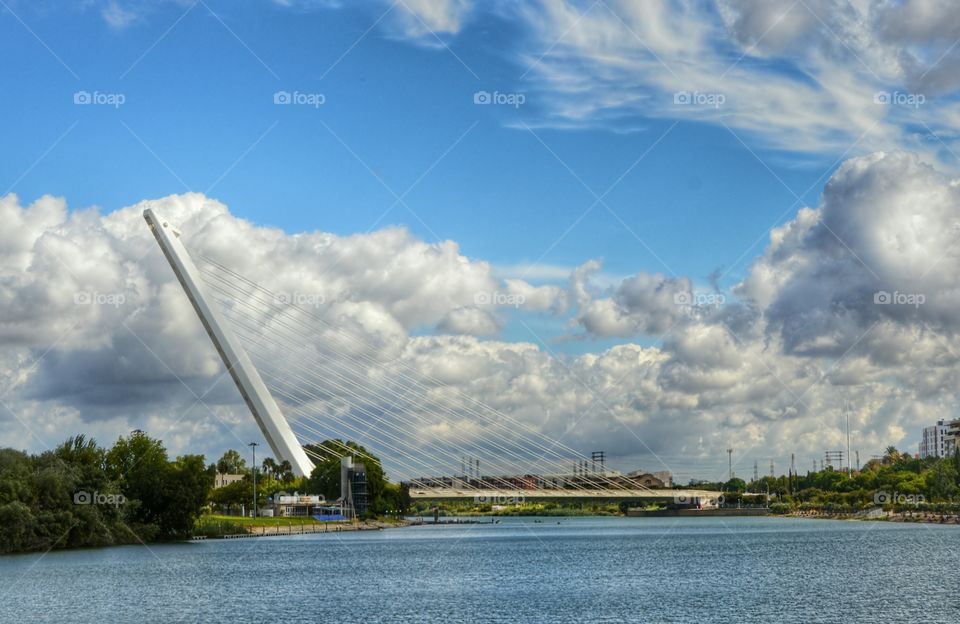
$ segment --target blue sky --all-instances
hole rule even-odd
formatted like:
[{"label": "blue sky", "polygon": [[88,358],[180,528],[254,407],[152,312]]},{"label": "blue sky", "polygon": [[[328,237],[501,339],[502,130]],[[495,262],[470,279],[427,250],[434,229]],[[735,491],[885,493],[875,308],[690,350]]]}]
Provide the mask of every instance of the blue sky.
[{"label": "blue sky", "polygon": [[[272,279],[317,287],[333,311],[442,375],[466,394],[498,406],[583,450],[601,447],[625,457],[624,466],[670,467],[701,476],[705,464],[723,468],[730,445],[785,462],[792,452],[820,458],[824,444],[843,445],[837,406],[855,404],[854,436],[864,457],[893,443],[913,448],[921,427],[951,415],[959,382],[952,337],[960,325],[955,290],[960,106],[960,26],[941,18],[952,8],[947,0],[848,3],[844,0],[375,0],[347,3],[330,0],[85,0],[71,4],[0,0],[1,144],[0,154],[0,300],[7,314],[0,360],[16,396],[4,434],[26,449],[68,430],[88,430],[107,439],[135,427],[171,432],[171,448],[187,450],[227,426],[217,419],[183,421],[182,413],[222,370],[182,297],[158,259],[139,216],[119,210],[149,199],[202,229],[227,205],[231,215],[290,234],[275,240],[230,218],[216,222],[226,241],[246,252],[232,263],[263,283]],[[235,417],[237,440],[258,435],[228,384],[218,399]],[[91,293],[130,294],[126,307],[91,306],[75,299]],[[927,304],[913,308],[876,301],[878,292],[923,294]],[[712,275],[726,300],[704,306],[683,303],[690,291],[710,294]],[[96,207],[105,218],[71,221],[47,195],[63,198],[72,212]],[[479,301],[493,291],[528,297],[522,306]],[[334,232],[336,240],[294,236],[300,232]],[[84,398],[104,395],[115,401],[115,410]],[[333,266],[360,248],[362,261]],[[304,257],[299,240],[320,241]],[[393,224],[408,228],[412,236],[383,229]],[[189,392],[168,394],[187,378]]]},{"label": "blue sky", "polygon": [[[742,278],[746,264],[763,246],[766,229],[793,216],[796,199],[778,178],[813,205],[837,155],[783,153],[720,126],[692,120],[631,115],[631,133],[604,127],[545,127],[549,95],[528,79],[530,65],[506,54],[520,26],[486,13],[442,45],[418,45],[374,26],[383,6],[299,11],[268,3],[208,3],[203,5],[161,4],[123,28],[112,27],[96,9],[47,12],[12,4],[23,23],[5,11],[0,52],[8,61],[7,77],[15,86],[0,103],[6,139],[0,158],[4,181],[27,202],[45,193],[64,196],[73,210],[97,205],[105,213],[147,198],[196,189],[225,202],[236,215],[293,232],[318,229],[346,235],[387,224],[403,224],[425,240],[455,239],[466,255],[508,267],[536,262],[570,268],[592,258],[603,258],[608,273],[625,276],[639,270],[687,275],[699,281],[720,267],[725,287]],[[323,94],[323,105],[277,106],[272,100],[276,91]],[[474,104],[474,92],[523,93],[522,106]],[[76,91],[123,95],[122,106],[73,104]],[[581,220],[599,195],[629,169],[621,181]],[[395,200],[414,185],[401,204]]]}]

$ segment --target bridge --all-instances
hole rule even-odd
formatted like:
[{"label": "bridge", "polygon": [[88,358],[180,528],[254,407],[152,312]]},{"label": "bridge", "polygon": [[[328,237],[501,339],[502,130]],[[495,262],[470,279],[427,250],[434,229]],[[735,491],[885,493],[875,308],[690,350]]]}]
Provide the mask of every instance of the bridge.
[{"label": "bridge", "polygon": [[701,506],[705,508],[716,507],[721,493],[716,491],[681,489],[630,489],[604,488],[579,490],[573,489],[485,489],[423,488],[410,487],[411,499],[436,501],[449,500],[471,500],[494,504],[533,500],[550,501],[592,499],[599,499],[617,501],[632,501],[640,503],[665,503],[685,507]]},{"label": "bridge", "polygon": [[[719,493],[697,490],[655,490],[622,475],[587,469],[593,459],[549,437],[524,422],[464,394],[398,358],[384,358],[378,345],[348,327],[321,305],[304,305],[287,294],[274,292],[197,251],[189,252],[185,237],[172,223],[150,208],[143,215],[158,244],[277,460],[288,460],[297,476],[310,475],[315,461],[328,460],[331,453],[349,467],[353,459],[381,455],[385,471],[409,483],[411,498],[444,500],[613,499],[713,506]],[[443,481],[417,482],[416,475],[430,474],[453,475],[479,474],[481,460],[486,470],[482,479],[449,477],[446,486],[436,486]],[[311,445],[323,441],[334,447],[319,454]],[[361,444],[368,453],[346,445],[345,439]],[[531,475],[558,475],[543,480]]]}]

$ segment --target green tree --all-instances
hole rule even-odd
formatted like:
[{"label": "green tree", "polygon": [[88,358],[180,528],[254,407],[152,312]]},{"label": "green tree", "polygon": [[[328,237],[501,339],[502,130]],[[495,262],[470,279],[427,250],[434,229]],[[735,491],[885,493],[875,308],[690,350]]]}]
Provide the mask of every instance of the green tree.
[{"label": "green tree", "polygon": [[239,452],[233,449],[228,449],[216,463],[217,471],[224,474],[243,474],[247,472],[246,464]]},{"label": "green tree", "polygon": [[244,479],[219,488],[212,489],[209,494],[209,499],[212,503],[233,508],[238,508],[242,505],[249,507],[252,500],[252,481],[248,479]]},{"label": "green tree", "polygon": [[944,460],[937,463],[926,475],[926,484],[931,500],[948,500],[954,496],[957,492],[957,473],[952,460]]},{"label": "green tree", "polygon": [[744,492],[746,489],[746,482],[742,479],[735,477],[726,482],[723,486],[723,491],[730,492]]},{"label": "green tree", "polygon": [[296,478],[294,474],[292,466],[289,460],[284,460],[277,466],[276,478],[286,484],[292,484]]},{"label": "green tree", "polygon": [[278,464],[272,457],[268,457],[263,460],[262,465],[262,470],[265,475],[271,475],[275,477],[278,473]]},{"label": "green tree", "polygon": [[171,463],[162,443],[138,431],[127,438],[121,437],[106,455],[107,474],[119,484],[120,490],[126,499],[124,509],[133,529],[145,539],[169,539],[187,536],[207,497],[213,481],[205,468],[203,456],[184,456]]},{"label": "green tree", "polygon": [[190,535],[195,523],[207,501],[208,494],[213,484],[213,479],[205,469],[203,455],[186,455],[177,458],[173,464],[168,466],[164,487],[165,508],[159,515],[160,533],[165,538],[184,538]]}]

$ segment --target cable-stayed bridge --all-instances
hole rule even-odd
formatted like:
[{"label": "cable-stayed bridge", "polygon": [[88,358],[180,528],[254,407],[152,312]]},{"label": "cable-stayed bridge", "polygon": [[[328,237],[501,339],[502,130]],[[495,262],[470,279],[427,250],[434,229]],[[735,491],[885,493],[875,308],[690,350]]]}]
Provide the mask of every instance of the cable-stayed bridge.
[{"label": "cable-stayed bridge", "polygon": [[[297,475],[309,475],[316,461],[331,457],[365,457],[365,453],[344,443],[351,439],[382,459],[385,472],[408,484],[411,497],[428,499],[587,498],[670,500],[712,506],[719,493],[696,490],[654,490],[628,476],[576,467],[589,465],[591,458],[545,435],[523,421],[472,398],[406,361],[400,347],[386,339],[378,341],[350,327],[355,321],[319,299],[301,301],[299,296],[271,291],[213,259],[189,250],[179,230],[150,208],[143,215],[277,459],[289,461]],[[326,441],[326,455],[309,445]],[[470,473],[463,467],[469,457]]]}]

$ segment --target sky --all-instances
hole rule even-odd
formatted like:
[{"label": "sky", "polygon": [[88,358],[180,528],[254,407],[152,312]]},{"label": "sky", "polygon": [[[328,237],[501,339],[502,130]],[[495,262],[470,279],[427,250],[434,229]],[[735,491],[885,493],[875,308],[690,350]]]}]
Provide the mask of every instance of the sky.
[{"label": "sky", "polygon": [[193,247],[263,284],[324,299],[324,309],[421,370],[439,371],[448,383],[584,453],[604,448],[619,469],[669,470],[685,477],[717,478],[733,446],[741,474],[771,460],[785,468],[792,452],[802,466],[845,442],[840,413],[848,405],[855,444],[864,460],[892,444],[915,451],[922,427],[954,415],[957,308],[957,145],[960,15],[946,0],[476,1],[90,0],[72,2],[1,0],[2,76],[0,174],[0,380],[0,443],[37,452],[85,430],[106,442],[137,427],[163,437],[172,451],[212,455],[259,436],[139,217],[145,205],[171,213]]}]

